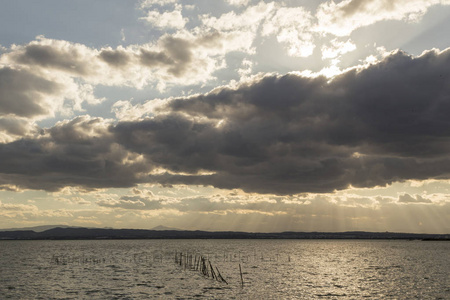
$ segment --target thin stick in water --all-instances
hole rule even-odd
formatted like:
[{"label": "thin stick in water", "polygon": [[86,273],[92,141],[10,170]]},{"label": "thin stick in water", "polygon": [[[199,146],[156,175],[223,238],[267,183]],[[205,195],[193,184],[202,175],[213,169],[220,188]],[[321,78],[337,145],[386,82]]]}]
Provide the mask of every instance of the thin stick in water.
[{"label": "thin stick in water", "polygon": [[241,285],[243,288],[244,284],[242,273],[241,264],[239,264],[240,275],[241,279]]},{"label": "thin stick in water", "polygon": [[220,273],[219,269],[216,267],[215,267],[217,271],[218,276],[219,276],[222,281],[223,282],[224,282],[228,285],[227,281],[224,279]]}]

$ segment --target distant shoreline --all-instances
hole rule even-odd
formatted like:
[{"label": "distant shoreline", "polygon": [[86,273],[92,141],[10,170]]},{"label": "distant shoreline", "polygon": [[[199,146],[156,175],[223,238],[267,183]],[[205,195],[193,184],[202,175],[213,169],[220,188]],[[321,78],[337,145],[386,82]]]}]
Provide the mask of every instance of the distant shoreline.
[{"label": "distant shoreline", "polygon": [[112,239],[309,239],[321,240],[330,239],[342,240],[344,239],[367,240],[412,240],[435,241],[450,241],[450,234],[429,234],[407,233],[379,232],[365,232],[361,231],[341,232],[289,232],[267,233],[242,232],[232,231],[223,231],[219,232],[205,231],[171,230],[154,230],[132,229],[107,229],[85,228],[62,228],[58,227],[40,232],[36,232],[32,230],[0,231],[0,240],[89,240]]}]

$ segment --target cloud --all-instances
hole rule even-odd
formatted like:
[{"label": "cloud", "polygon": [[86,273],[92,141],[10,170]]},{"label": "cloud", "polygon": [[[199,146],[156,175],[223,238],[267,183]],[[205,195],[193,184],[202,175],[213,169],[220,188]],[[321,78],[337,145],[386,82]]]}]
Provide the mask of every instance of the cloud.
[{"label": "cloud", "polygon": [[0,143],[10,142],[14,140],[25,136],[29,136],[34,134],[38,131],[38,127],[31,121],[26,118],[22,118],[13,116],[6,116],[4,117],[0,117]]},{"label": "cloud", "polygon": [[70,43],[65,41],[50,40],[40,36],[36,40],[24,46],[13,45],[9,51],[0,56],[0,62],[3,66],[0,70],[0,116],[6,115],[38,120],[54,115],[58,112],[69,116],[73,110],[82,112],[84,104],[97,104],[105,100],[96,98],[93,93],[93,86],[89,83],[77,81],[77,78],[88,78],[96,74],[98,67],[94,60],[95,56],[90,49],[83,45]]},{"label": "cloud", "polygon": [[0,217],[8,219],[12,219],[12,220],[26,216],[28,214],[35,214],[39,211],[37,206],[36,205],[24,204],[6,203],[2,203],[2,201],[0,201]]},{"label": "cloud", "polygon": [[154,6],[154,5],[158,5],[162,6],[170,4],[175,3],[178,1],[176,0],[141,0],[140,6],[141,8],[142,9]]},{"label": "cloud", "polygon": [[[222,188],[241,188],[247,191],[284,194],[307,192],[326,192],[349,187],[371,187],[409,179],[423,179],[437,177],[447,177],[450,167],[447,155],[449,145],[446,114],[448,110],[450,50],[441,52],[431,51],[417,58],[398,51],[378,64],[359,71],[352,70],[336,77],[330,82],[322,77],[310,78],[293,75],[266,78],[236,89],[219,89],[209,94],[173,100],[162,110],[165,114],[144,121],[119,123],[113,130],[119,142],[131,151],[141,153],[156,164],[176,173],[181,172],[185,175],[167,174],[152,177],[151,180],[171,184],[178,183],[211,185]],[[191,175],[200,170],[213,171],[210,175]]]},{"label": "cloud", "polygon": [[408,194],[402,194],[404,195],[400,195],[398,201],[400,203],[432,203],[432,201],[428,199],[423,198],[422,196],[418,195],[414,198]]},{"label": "cloud", "polygon": [[[297,208],[304,203],[300,202],[293,205],[287,205],[284,203],[256,195],[242,195],[230,193],[223,195],[216,194],[210,196],[178,197],[156,197],[153,195],[144,196],[144,195],[123,196],[118,199],[102,199],[97,202],[97,205],[110,208],[130,210],[164,210],[185,213],[217,213],[224,214],[228,212],[245,211],[248,213],[277,213],[293,208]],[[274,195],[270,198],[276,198]]]},{"label": "cloud", "polygon": [[402,20],[412,22],[418,21],[427,11],[429,7],[439,4],[444,5],[450,4],[449,0],[392,0],[388,1],[370,0],[345,0],[337,3],[333,0],[319,5],[316,14],[318,21],[316,30],[320,32],[329,33],[338,36],[348,36],[353,31],[361,27],[367,26],[383,20]]},{"label": "cloud", "polygon": [[[188,196],[184,195],[160,196],[149,195],[144,197],[145,192],[138,189],[134,189],[129,193],[133,196],[123,196],[117,199],[100,200],[97,204],[103,207],[107,207],[109,215],[133,216],[131,218],[154,218],[165,213],[166,222],[176,222],[178,227],[186,228],[186,224],[195,224],[194,229],[217,230],[243,230],[239,226],[235,228],[237,222],[249,231],[275,231],[298,230],[342,231],[357,230],[384,231],[388,228],[406,232],[428,230],[435,232],[445,232],[448,227],[445,216],[450,207],[447,202],[435,203],[430,202],[426,193],[412,197],[407,194],[407,201],[402,202],[393,197],[369,196],[363,196],[346,191],[324,194],[309,194],[280,196],[251,194],[236,190],[232,191],[220,191],[216,194]],[[197,220],[206,221],[203,224]]]},{"label": "cloud", "polygon": [[328,46],[324,45],[321,50],[322,52],[322,59],[330,59],[335,58],[346,53],[356,50],[356,45],[354,44],[349,40],[345,42],[340,41],[336,39],[334,39],[330,41],[330,44],[332,45]]},{"label": "cloud", "polygon": [[130,61],[132,58],[126,50],[120,47],[118,47],[115,51],[111,48],[102,49],[99,55],[99,58],[108,64],[113,67],[117,67],[118,68],[126,66]]},{"label": "cloud", "polygon": [[35,124],[35,121],[54,116],[58,113],[65,115],[71,115],[73,111],[83,111],[82,105],[86,103],[91,104],[99,103],[104,100],[96,98],[93,94],[93,87],[88,84],[77,83],[71,78],[61,78],[53,74],[40,74],[35,70],[31,70],[27,68],[16,68],[5,66],[0,69],[0,142],[6,142],[35,133],[37,128]]},{"label": "cloud", "polygon": [[243,42],[250,43],[245,47],[240,47],[252,52],[251,46],[259,36],[263,37],[276,36],[278,42],[286,45],[288,49],[288,54],[292,56],[305,57],[310,56],[314,49],[312,25],[313,27],[313,15],[302,7],[282,7],[283,4],[279,4],[275,2],[266,3],[262,1],[257,4],[252,6],[248,6],[245,10],[238,14],[234,11],[223,14],[219,17],[207,15],[202,16],[201,20],[204,26],[203,30],[209,30],[214,29],[222,33],[227,33],[236,36],[241,36],[245,35],[246,39],[239,39]]},{"label": "cloud", "polygon": [[19,204],[3,203],[0,200],[0,207],[2,211],[21,211],[25,212],[32,211],[37,211],[37,207],[34,205]]},{"label": "cloud", "polygon": [[[218,88],[209,93],[185,98],[168,99],[155,108],[152,117],[115,123],[99,118],[82,117],[59,123],[43,132],[39,138],[29,138],[0,145],[0,184],[36,189],[56,190],[68,186],[80,186],[85,188],[128,187],[141,183],[207,185],[227,189],[241,189],[247,192],[285,195],[309,192],[329,192],[355,187],[383,186],[397,181],[450,178],[450,134],[448,116],[450,112],[450,49],[440,52],[435,49],[415,58],[400,51],[393,53],[377,64],[350,70],[329,80],[323,77],[308,77],[292,74],[281,76],[267,76],[249,81],[236,88]],[[125,200],[141,205],[130,198]]]},{"label": "cloud", "polygon": [[[212,73],[224,67],[225,54],[231,51],[239,51],[250,45],[243,45],[244,36],[237,36],[231,33],[220,33],[216,31],[191,33],[186,30],[175,34],[164,34],[154,43],[124,47],[120,46],[115,48],[105,47],[98,49],[88,47],[84,45],[66,41],[49,39],[42,36],[26,45],[14,46],[9,51],[0,57],[0,63],[10,67],[3,68],[3,72],[0,76],[17,78],[10,89],[18,89],[14,92],[19,94],[22,89],[31,89],[37,93],[50,93],[53,89],[68,90],[61,96],[69,99],[76,98],[73,94],[75,90],[76,82],[84,82],[79,87],[96,85],[115,86],[127,86],[139,88],[150,85],[161,86],[180,84],[186,85],[203,83],[213,78]],[[83,102],[96,103],[100,101],[91,95],[76,105],[80,106]],[[27,81],[28,86],[19,86],[19,82]],[[35,114],[46,113],[36,109]],[[23,102],[28,101],[24,96]]]},{"label": "cloud", "polygon": [[145,210],[149,210],[158,209],[162,208],[160,201],[151,201],[147,199],[136,196],[131,197],[125,196],[118,200],[101,200],[97,201],[97,205],[105,207],[114,208],[132,209]]},{"label": "cloud", "polygon": [[263,25],[262,32],[262,36],[276,35],[277,41],[286,45],[287,45],[289,56],[307,57],[311,55],[315,47],[313,36],[311,30],[313,23],[313,18],[310,12],[306,11],[303,7],[298,7],[294,8],[288,7],[277,7],[274,15],[266,19]]},{"label": "cloud", "polygon": [[224,0],[231,5],[240,6],[244,6],[249,5],[247,4],[251,1],[249,0]]},{"label": "cloud", "polygon": [[244,31],[250,31],[255,32],[260,25],[260,23],[273,13],[275,6],[275,2],[266,3],[262,1],[258,4],[253,6],[247,7],[241,14],[237,14],[233,11],[223,14],[218,18],[213,16],[207,15],[201,16],[201,20],[203,24],[208,28],[215,29],[221,31],[235,31],[239,30]]},{"label": "cloud", "polygon": [[75,205],[88,205],[92,203],[88,201],[81,197],[73,197],[69,198],[59,197],[60,198],[56,198],[56,202],[57,201],[69,204]]},{"label": "cloud", "polygon": [[237,14],[235,11],[225,13],[217,17],[209,15],[203,15],[199,17],[203,25],[195,29],[202,32],[213,33],[227,38],[227,40],[222,46],[224,50],[231,51],[236,50],[251,54],[255,52],[253,45],[255,39],[258,35],[258,30],[262,22],[273,14],[276,5],[272,2],[268,3],[261,1],[259,4],[247,7],[243,12]]},{"label": "cloud", "polygon": [[9,143],[0,145],[1,161],[0,184],[6,185],[16,182],[18,187],[41,190],[55,191],[68,186],[78,186],[88,189],[110,187],[130,187],[139,181],[139,174],[149,172],[152,167],[145,162],[139,155],[130,153],[114,142],[108,132],[109,123],[101,119],[82,116],[69,121],[60,122],[48,130],[44,130],[41,136],[37,138],[26,138]]},{"label": "cloud", "polygon": [[164,35],[154,44],[114,48],[106,47],[98,49],[90,48],[84,45],[61,40],[54,40],[39,36],[36,40],[24,45],[14,45],[0,57],[0,142],[9,142],[36,132],[35,122],[58,115],[71,116],[76,112],[84,111],[86,105],[97,105],[106,99],[94,96],[94,86],[100,85],[111,86],[129,86],[139,88],[149,85],[153,85],[160,89],[177,84],[198,84],[213,79],[212,73],[225,66],[224,59],[227,51],[240,49],[240,44],[235,42],[233,35],[223,35],[218,32],[193,34],[187,32],[174,35]]},{"label": "cloud", "polygon": [[188,18],[183,18],[182,11],[182,5],[175,5],[175,9],[173,11],[160,13],[156,11],[151,11],[147,12],[147,17],[141,18],[153,26],[157,28],[164,29],[181,29],[185,26],[188,21]]},{"label": "cloud", "polygon": [[[329,34],[340,37],[349,36],[355,30],[381,21],[392,20],[411,22],[419,21],[432,5],[446,5],[450,4],[448,0],[416,0],[412,1],[402,0],[385,1],[371,0],[347,0],[338,2],[330,1],[320,4],[315,12],[310,11],[301,6],[293,7],[283,3],[262,1],[254,5],[247,5],[246,1],[229,1],[229,4],[239,6],[245,5],[245,10],[232,10],[219,16],[214,16],[207,14],[199,17],[203,25],[195,29],[207,32],[213,29],[223,33],[232,33],[236,36],[241,35],[248,36],[242,42],[246,41],[252,46],[257,47],[262,38],[276,37],[277,41],[285,46],[288,55],[296,57],[308,57],[312,55],[317,43],[323,42],[323,37]],[[355,49],[355,45],[348,41],[344,42],[334,40],[331,46],[323,46],[324,58],[333,58]],[[252,50],[251,46],[246,48]]]},{"label": "cloud", "polygon": [[6,67],[0,69],[0,116],[11,115],[22,117],[31,117],[48,114],[50,109],[50,103],[47,102],[45,96],[51,95],[59,92],[61,88],[57,83],[38,76],[26,70],[18,70]]},{"label": "cloud", "polygon": [[44,37],[38,37],[38,42],[32,42],[25,47],[13,47],[13,60],[18,64],[39,66],[40,67],[61,70],[78,75],[87,75],[95,72],[95,65],[88,64],[86,62],[93,58],[93,52],[87,47],[80,44],[74,44],[64,41],[58,41],[45,39]]}]

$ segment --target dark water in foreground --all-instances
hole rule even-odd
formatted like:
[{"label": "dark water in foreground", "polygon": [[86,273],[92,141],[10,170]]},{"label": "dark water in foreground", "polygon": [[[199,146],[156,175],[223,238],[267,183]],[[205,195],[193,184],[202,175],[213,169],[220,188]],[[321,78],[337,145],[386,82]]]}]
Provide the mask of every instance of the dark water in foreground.
[{"label": "dark water in foreground", "polygon": [[[0,241],[0,299],[363,299],[450,299],[450,242],[397,241],[317,240],[97,240],[93,241]],[[197,252],[208,257],[214,266],[218,268],[229,285],[206,278],[197,271],[186,269],[174,263],[174,251]],[[241,286],[239,263],[242,267],[244,286]]]}]

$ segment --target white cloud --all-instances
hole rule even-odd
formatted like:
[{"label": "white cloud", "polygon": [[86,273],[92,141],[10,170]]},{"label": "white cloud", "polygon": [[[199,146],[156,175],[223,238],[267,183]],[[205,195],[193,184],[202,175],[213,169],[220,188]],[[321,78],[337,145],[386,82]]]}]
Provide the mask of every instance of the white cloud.
[{"label": "white cloud", "polygon": [[332,0],[320,5],[317,11],[316,17],[318,18],[317,31],[325,33],[329,33],[338,36],[348,36],[353,31],[361,27],[367,26],[383,20],[403,20],[409,22],[416,22],[425,14],[429,7],[439,4],[446,5],[450,4],[449,0],[391,0],[387,1],[373,0],[345,0],[337,3]]},{"label": "white cloud", "polygon": [[250,0],[225,0],[228,4],[238,6],[244,6],[248,5],[248,4]]},{"label": "white cloud", "polygon": [[120,100],[113,104],[111,111],[115,114],[116,118],[122,121],[131,120],[137,120],[146,117],[152,116],[158,109],[162,107],[172,99],[169,98],[167,99],[154,99],[150,101],[146,101],[145,103],[133,105],[130,100]]},{"label": "white cloud", "polygon": [[254,6],[248,7],[245,11],[238,15],[233,11],[222,15],[218,18],[207,15],[202,16],[201,19],[202,23],[208,28],[215,29],[221,31],[231,31],[242,30],[256,32],[257,29],[262,21],[269,16],[273,11],[275,7],[275,2],[266,3],[262,1],[260,3]]},{"label": "white cloud", "polygon": [[3,203],[0,200],[0,217],[5,218],[12,218],[14,219],[23,217],[28,214],[35,214],[39,211],[37,205],[25,204]]},{"label": "white cloud", "polygon": [[92,203],[88,201],[81,197],[72,197],[70,198],[56,198],[57,201],[73,205],[88,205]]},{"label": "white cloud", "polygon": [[95,216],[86,217],[82,216],[78,216],[78,217],[74,219],[74,223],[76,224],[87,225],[85,224],[96,225],[100,225],[102,224],[101,221],[97,220],[97,217]]},{"label": "white cloud", "polygon": [[246,80],[251,75],[253,66],[254,64],[251,60],[245,59],[242,62],[241,67],[242,68],[238,69],[238,72],[241,77],[241,80]]},{"label": "white cloud", "polygon": [[423,197],[420,195],[415,195],[414,199],[411,195],[407,194],[402,194],[404,195],[400,195],[398,199],[398,203],[432,203],[432,201]]},{"label": "white cloud", "polygon": [[20,204],[2,203],[0,200],[0,206],[1,210],[0,211],[23,211],[25,212],[36,211],[37,209],[38,208],[34,205]]},{"label": "white cloud", "polygon": [[336,58],[337,57],[346,53],[356,50],[356,45],[348,39],[345,43],[336,39],[334,39],[330,41],[331,46],[325,46],[325,45],[321,48],[322,54],[322,59]]},{"label": "white cloud", "polygon": [[262,36],[276,35],[278,42],[286,44],[288,50],[288,54],[292,56],[306,57],[311,55],[315,47],[312,34],[310,30],[313,20],[311,14],[302,7],[291,8],[285,7],[278,8],[274,16],[265,20],[262,31]]},{"label": "white cloud", "polygon": [[169,12],[169,11],[161,13],[157,11],[149,11],[146,17],[141,18],[155,27],[162,29],[181,29],[185,26],[188,21],[188,18],[183,18],[182,11],[182,5],[175,5],[175,9]]},{"label": "white cloud", "polygon": [[162,6],[170,4],[175,3],[178,1],[176,0],[142,0],[140,4],[141,9],[151,7],[155,5],[159,5]]},{"label": "white cloud", "polygon": [[274,2],[266,3],[261,1],[259,4],[246,8],[241,14],[237,14],[233,11],[229,12],[218,17],[214,17],[207,15],[201,17],[203,25],[207,28],[230,33],[243,35],[245,32],[247,36],[243,41],[247,41],[251,45],[259,34],[264,37],[275,35],[278,42],[286,45],[288,54],[292,56],[305,57],[311,55],[315,47],[313,39],[313,34],[311,30],[313,19],[311,14],[302,7],[280,7],[280,4]]}]

